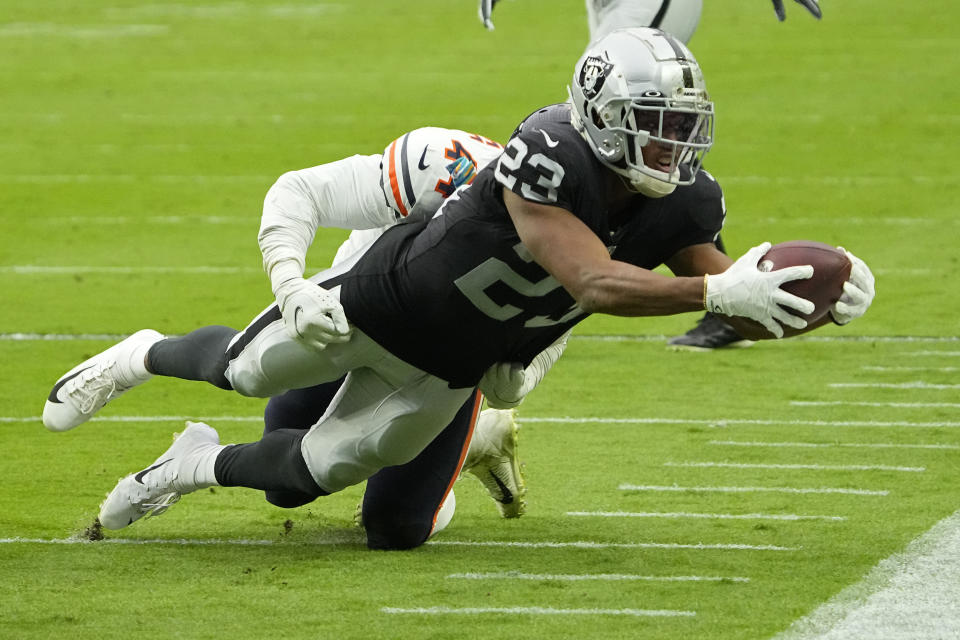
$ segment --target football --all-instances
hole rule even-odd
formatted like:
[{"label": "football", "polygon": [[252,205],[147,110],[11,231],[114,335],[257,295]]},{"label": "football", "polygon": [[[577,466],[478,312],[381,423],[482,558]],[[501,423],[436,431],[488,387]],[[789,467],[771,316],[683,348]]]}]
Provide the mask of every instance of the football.
[{"label": "football", "polygon": [[[760,271],[772,271],[796,265],[810,265],[814,267],[814,274],[810,279],[790,281],[782,286],[783,290],[811,301],[816,307],[810,315],[799,314],[809,322],[805,329],[795,329],[784,325],[784,337],[794,336],[812,330],[814,324],[824,316],[843,293],[843,285],[849,277],[852,266],[845,253],[841,249],[819,242],[798,240],[776,244],[762,257],[757,266]],[[764,339],[774,337],[758,323],[744,318],[729,318],[730,323],[744,337],[752,339]]]}]

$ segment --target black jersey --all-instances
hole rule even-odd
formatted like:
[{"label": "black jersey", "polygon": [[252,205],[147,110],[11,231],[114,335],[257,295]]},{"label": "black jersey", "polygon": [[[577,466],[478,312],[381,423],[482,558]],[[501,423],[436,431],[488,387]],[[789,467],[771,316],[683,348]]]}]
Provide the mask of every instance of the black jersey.
[{"label": "black jersey", "polygon": [[336,280],[341,288],[341,301],[349,320],[397,357],[458,387],[474,386],[488,367],[497,362],[527,363],[585,316],[568,292],[535,261],[520,240],[502,200],[503,187],[530,201],[561,207],[577,216],[606,244],[614,258],[651,270],[688,245],[712,242],[722,226],[723,212],[720,186],[708,175],[662,199],[651,199],[638,194],[616,212],[608,209],[609,170],[601,165],[563,112],[568,105],[555,105],[532,115],[529,122],[517,129],[500,158],[482,170],[471,185],[451,197],[430,221],[399,225],[386,231],[352,269]]}]

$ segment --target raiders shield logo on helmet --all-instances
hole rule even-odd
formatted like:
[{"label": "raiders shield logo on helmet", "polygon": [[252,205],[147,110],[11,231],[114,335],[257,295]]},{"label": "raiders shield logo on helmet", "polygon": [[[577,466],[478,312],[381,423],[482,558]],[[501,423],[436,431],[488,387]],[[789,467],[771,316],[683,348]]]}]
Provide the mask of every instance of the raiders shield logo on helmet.
[{"label": "raiders shield logo on helmet", "polygon": [[612,64],[598,57],[591,56],[586,59],[580,72],[579,82],[585,96],[590,100],[599,93],[603,86],[605,79],[613,68]]}]

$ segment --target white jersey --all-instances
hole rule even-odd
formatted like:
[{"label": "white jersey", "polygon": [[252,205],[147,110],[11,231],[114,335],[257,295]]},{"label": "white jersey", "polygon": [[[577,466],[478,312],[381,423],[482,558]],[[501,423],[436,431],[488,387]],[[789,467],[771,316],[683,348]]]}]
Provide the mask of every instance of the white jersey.
[{"label": "white jersey", "polygon": [[702,8],[702,0],[586,0],[586,4],[591,44],[616,29],[631,27],[652,27],[661,29],[687,44],[692,37],[698,24]]},{"label": "white jersey", "polygon": [[390,143],[382,155],[356,156],[306,169],[286,173],[271,187],[265,198],[259,238],[265,269],[269,275],[273,265],[285,260],[295,260],[303,271],[306,253],[319,227],[330,227],[357,230],[338,251],[336,261],[341,260],[387,228],[410,214],[418,202],[434,209],[460,185],[471,181],[476,172],[498,156],[502,150],[501,144],[478,135],[459,130],[428,127],[411,131]]}]

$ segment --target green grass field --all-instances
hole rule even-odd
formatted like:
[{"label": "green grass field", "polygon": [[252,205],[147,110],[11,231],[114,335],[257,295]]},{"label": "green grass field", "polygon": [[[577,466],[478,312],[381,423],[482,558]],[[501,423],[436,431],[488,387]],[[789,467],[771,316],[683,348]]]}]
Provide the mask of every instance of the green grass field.
[{"label": "green grass field", "polygon": [[[564,99],[569,75],[587,40],[585,13],[581,0],[514,0],[497,6],[495,32],[481,29],[473,0],[345,3],[230,1],[195,4],[0,0],[0,350],[0,638],[718,638],[767,638],[779,633],[960,508],[960,359],[955,150],[960,94],[956,5],[889,0],[823,0],[824,20],[817,23],[792,1],[781,25],[765,0],[709,0],[692,43],[718,107],[717,142],[706,164],[726,189],[728,249],[735,255],[764,240],[812,239],[846,246],[869,263],[877,276],[877,300],[868,315],[847,328],[827,327],[805,338],[704,355],[669,352],[663,337],[686,331],[697,316],[648,319],[592,318],[579,326],[563,360],[519,410],[530,512],[518,521],[501,520],[480,484],[466,477],[457,484],[457,517],[435,541],[412,552],[369,552],[352,521],[361,486],[290,512],[270,507],[255,492],[222,488],[188,496],[168,513],[90,543],[83,535],[115,480],[153,460],[187,418],[208,420],[228,443],[255,440],[264,403],[185,381],[156,380],[106,408],[94,422],[68,433],[47,433],[38,417],[51,384],[66,370],[140,327],[178,334],[206,324],[244,325],[272,298],[255,243],[263,194],[281,173],[381,148],[405,130],[426,124],[463,128],[502,140],[534,108]],[[310,255],[311,267],[322,268],[345,233],[323,231]]]}]

